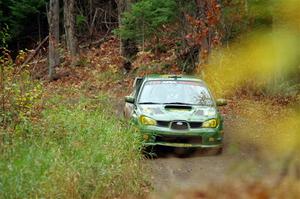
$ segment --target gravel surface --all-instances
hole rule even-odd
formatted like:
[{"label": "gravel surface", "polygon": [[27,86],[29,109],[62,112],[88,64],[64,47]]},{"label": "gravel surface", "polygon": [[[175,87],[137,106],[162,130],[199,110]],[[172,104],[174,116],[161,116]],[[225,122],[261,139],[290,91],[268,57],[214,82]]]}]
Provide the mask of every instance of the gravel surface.
[{"label": "gravel surface", "polygon": [[229,126],[234,123],[235,118],[227,116],[225,122],[225,126],[224,133],[225,131],[224,149],[222,154],[216,155],[210,154],[215,151],[200,150],[194,152],[186,157],[179,157],[174,153],[173,149],[165,148],[158,148],[158,158],[149,159],[145,162],[149,167],[152,185],[155,193],[163,194],[179,188],[182,189],[203,186],[216,183],[224,180],[228,181],[236,179],[254,179],[268,174],[268,167],[264,167],[264,161],[257,157],[255,148],[247,146],[241,146],[235,135],[236,131],[232,131]]}]

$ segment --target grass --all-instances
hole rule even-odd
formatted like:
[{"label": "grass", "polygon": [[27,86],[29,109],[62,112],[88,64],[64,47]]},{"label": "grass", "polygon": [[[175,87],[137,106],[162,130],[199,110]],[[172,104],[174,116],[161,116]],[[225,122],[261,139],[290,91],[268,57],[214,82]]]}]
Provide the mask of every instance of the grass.
[{"label": "grass", "polygon": [[58,96],[54,96],[48,101],[45,109],[42,113],[42,118],[38,123],[24,122],[17,126],[9,142],[1,146],[0,165],[0,198],[105,198],[130,196],[141,196],[145,180],[141,164],[141,160],[139,136],[131,128],[124,124],[112,114],[112,109],[106,105],[109,103],[107,98],[99,96],[93,99],[88,99],[82,96],[76,100],[72,99],[72,104]]}]

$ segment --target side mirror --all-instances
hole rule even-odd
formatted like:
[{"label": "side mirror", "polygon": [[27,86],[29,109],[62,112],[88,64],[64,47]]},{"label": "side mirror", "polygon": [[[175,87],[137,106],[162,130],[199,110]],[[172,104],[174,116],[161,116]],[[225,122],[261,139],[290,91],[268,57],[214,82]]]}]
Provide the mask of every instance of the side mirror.
[{"label": "side mirror", "polygon": [[135,98],[131,96],[126,96],[125,98],[125,102],[133,104],[135,102]]},{"label": "side mirror", "polygon": [[227,105],[227,100],[225,99],[217,99],[216,101],[216,105],[219,106],[223,106]]}]

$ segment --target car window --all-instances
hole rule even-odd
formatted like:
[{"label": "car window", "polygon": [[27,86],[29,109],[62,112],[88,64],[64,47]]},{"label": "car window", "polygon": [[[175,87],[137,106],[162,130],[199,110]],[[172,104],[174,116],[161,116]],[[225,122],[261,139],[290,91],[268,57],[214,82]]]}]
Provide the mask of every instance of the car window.
[{"label": "car window", "polygon": [[147,81],[144,85],[140,94],[139,103],[161,103],[165,104],[172,103],[178,103],[187,104],[200,105],[209,106],[213,105],[212,98],[208,90],[204,85],[199,82],[191,81],[181,81],[173,80],[163,81],[153,80],[151,81]]}]

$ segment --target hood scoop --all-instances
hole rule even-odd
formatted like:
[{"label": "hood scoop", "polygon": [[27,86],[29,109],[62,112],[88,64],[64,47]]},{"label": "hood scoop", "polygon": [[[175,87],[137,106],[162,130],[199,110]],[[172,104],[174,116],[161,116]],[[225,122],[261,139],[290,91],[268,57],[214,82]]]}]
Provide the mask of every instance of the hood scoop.
[{"label": "hood scoop", "polygon": [[192,106],[184,105],[166,105],[165,108],[165,110],[170,111],[190,111],[192,108]]}]

